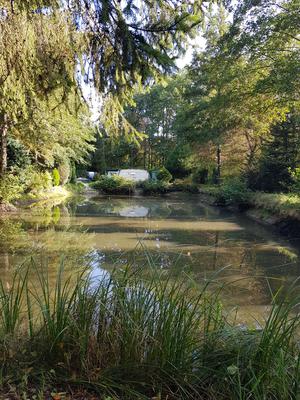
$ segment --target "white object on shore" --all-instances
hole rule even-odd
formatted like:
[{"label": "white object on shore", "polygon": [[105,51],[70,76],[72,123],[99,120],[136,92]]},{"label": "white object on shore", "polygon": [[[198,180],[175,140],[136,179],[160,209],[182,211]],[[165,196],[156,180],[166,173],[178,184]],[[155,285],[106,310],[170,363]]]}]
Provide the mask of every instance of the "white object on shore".
[{"label": "white object on shore", "polygon": [[93,180],[96,174],[96,172],[92,171],[87,171],[87,175],[89,179]]},{"label": "white object on shore", "polygon": [[150,176],[148,171],[140,169],[121,169],[118,175],[126,179],[128,179],[138,182],[149,180]]}]

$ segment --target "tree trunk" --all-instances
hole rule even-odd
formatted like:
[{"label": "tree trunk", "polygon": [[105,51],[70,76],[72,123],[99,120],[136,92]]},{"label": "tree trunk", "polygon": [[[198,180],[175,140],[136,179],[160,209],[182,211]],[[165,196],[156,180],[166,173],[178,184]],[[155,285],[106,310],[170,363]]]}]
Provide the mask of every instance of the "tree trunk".
[{"label": "tree trunk", "polygon": [[145,170],[146,168],[146,156],[147,146],[147,142],[144,138],[143,145],[143,164]]},{"label": "tree trunk", "polygon": [[219,143],[217,146],[217,182],[219,185],[221,178],[221,147]]},{"label": "tree trunk", "polygon": [[102,163],[101,161],[102,167],[101,165],[102,170],[101,171],[100,170],[101,174],[105,174],[107,169],[106,161],[105,144],[105,140],[103,137],[102,142]]},{"label": "tree trunk", "polygon": [[1,119],[0,134],[0,176],[4,175],[7,169],[7,135],[8,129],[7,118],[5,114]]}]

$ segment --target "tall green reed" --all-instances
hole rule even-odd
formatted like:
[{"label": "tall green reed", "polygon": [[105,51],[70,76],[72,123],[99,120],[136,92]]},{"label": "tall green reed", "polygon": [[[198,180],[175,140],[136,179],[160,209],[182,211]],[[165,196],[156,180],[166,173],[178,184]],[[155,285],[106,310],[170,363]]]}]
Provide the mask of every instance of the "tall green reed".
[{"label": "tall green reed", "polygon": [[7,281],[6,282],[0,281],[0,328],[1,336],[8,334],[12,334],[16,333],[23,316],[24,296],[28,274],[28,270],[25,270],[25,275],[22,277],[20,269],[14,272],[11,283]]},{"label": "tall green reed", "polygon": [[[224,317],[218,291],[214,293],[209,292],[209,281],[197,292],[188,281],[175,282],[153,268],[152,274],[144,275],[131,266],[105,275],[95,283],[86,269],[73,274],[66,273],[63,262],[59,267],[55,282],[50,281],[48,268],[33,264],[15,273],[9,286],[0,282],[0,352],[10,352],[17,338],[19,351],[14,353],[14,357],[0,357],[3,361],[2,376],[8,376],[18,383],[20,379],[20,365],[28,366],[25,381],[37,383],[37,376],[49,377],[49,370],[55,382],[82,386],[120,399],[147,398],[154,396],[172,399],[224,399],[229,400],[296,399],[299,394],[299,351],[297,340],[299,329],[298,307],[299,297],[296,293],[296,284],[290,291],[288,299],[276,294],[273,298],[273,305],[263,330],[258,331],[231,326]],[[35,275],[35,284],[31,280],[29,271]]]}]

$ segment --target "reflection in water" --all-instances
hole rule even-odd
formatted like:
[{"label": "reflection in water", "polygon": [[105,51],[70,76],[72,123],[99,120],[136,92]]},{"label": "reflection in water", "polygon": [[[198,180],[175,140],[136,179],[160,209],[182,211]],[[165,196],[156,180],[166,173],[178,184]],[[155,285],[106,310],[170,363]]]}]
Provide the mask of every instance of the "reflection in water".
[{"label": "reflection in water", "polygon": [[140,206],[135,206],[131,207],[126,207],[122,209],[119,211],[119,215],[123,217],[145,217],[148,215],[149,211],[150,210],[146,207]]},{"label": "reflection in water", "polygon": [[99,251],[95,250],[92,250],[92,251],[88,253],[86,259],[87,257],[88,261],[86,264],[90,267],[90,272],[89,276],[90,282],[92,289],[95,285],[97,288],[97,284],[110,276],[109,272],[102,267],[105,258],[104,254]]},{"label": "reflection in water", "polygon": [[[48,257],[48,262],[54,276],[61,258],[66,258],[68,268],[77,268],[83,264],[91,267],[93,279],[98,279],[116,265],[123,265],[133,261],[134,265],[147,270],[150,258],[155,266],[176,278],[185,274],[195,280],[195,285],[217,274],[217,281],[225,285],[222,298],[227,305],[239,305],[245,313],[261,314],[270,303],[271,291],[275,291],[282,286],[287,287],[299,274],[299,248],[296,241],[292,244],[273,234],[266,229],[240,215],[236,215],[224,210],[203,205],[197,196],[174,196],[166,198],[110,198],[72,199],[64,204],[34,208],[17,215],[0,219],[0,265],[2,277],[8,278],[13,268],[34,254],[38,257]],[[147,250],[146,257],[144,246]]]}]

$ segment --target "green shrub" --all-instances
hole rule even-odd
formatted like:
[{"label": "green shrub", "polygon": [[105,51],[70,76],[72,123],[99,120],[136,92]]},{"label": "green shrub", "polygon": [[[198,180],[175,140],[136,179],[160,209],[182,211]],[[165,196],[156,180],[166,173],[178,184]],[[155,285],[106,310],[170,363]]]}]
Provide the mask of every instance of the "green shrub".
[{"label": "green shrub", "polygon": [[[69,180],[71,172],[71,169],[69,161],[61,163],[58,167],[58,170],[60,179],[60,183],[61,185],[65,185]],[[56,184],[55,186],[57,186]]]},{"label": "green shrub", "polygon": [[194,183],[202,184],[206,184],[208,181],[209,172],[208,168],[204,168],[202,166],[201,168],[197,168],[193,173],[192,175],[192,179]]},{"label": "green shrub", "polygon": [[216,193],[216,202],[221,205],[232,205],[245,206],[248,204],[251,191],[247,187],[245,182],[239,178],[232,178],[221,185],[219,189]]},{"label": "green shrub", "polygon": [[168,183],[172,180],[172,176],[170,172],[164,167],[163,167],[157,171],[157,179],[160,181]]},{"label": "green shrub", "polygon": [[42,172],[38,170],[32,166],[30,166],[21,174],[21,178],[24,183],[24,191],[27,193],[37,194],[45,190],[49,190],[52,186],[52,179],[51,175],[48,171]]},{"label": "green shrub", "polygon": [[142,194],[145,195],[163,195],[169,192],[170,191],[170,187],[168,183],[161,181],[146,181],[141,184]]},{"label": "green shrub", "polygon": [[91,187],[92,187],[103,192],[107,194],[131,194],[134,192],[135,188],[135,182],[131,180],[126,179],[117,175],[109,176],[103,175],[96,181],[91,183]]},{"label": "green shrub", "polygon": [[194,193],[198,193],[199,191],[198,186],[194,183],[189,182],[189,181],[177,179],[172,183],[170,188],[172,191],[187,192]]},{"label": "green shrub", "polygon": [[71,182],[66,185],[66,188],[72,192],[79,194],[84,192],[85,188],[85,185],[81,182],[71,183]]},{"label": "green shrub", "polygon": [[52,186],[52,178],[50,173],[48,172],[50,171],[40,172],[40,178],[41,186],[42,190],[49,190]]},{"label": "green shrub", "polygon": [[55,186],[59,186],[60,182],[60,176],[59,172],[57,168],[54,168],[52,172],[52,178],[54,187]]},{"label": "green shrub", "polygon": [[28,150],[19,140],[9,137],[8,140],[7,153],[8,151],[8,167],[11,168],[18,167],[23,168],[29,166],[32,160],[31,161],[30,153]]},{"label": "green shrub", "polygon": [[8,173],[6,174],[0,178],[0,203],[9,203],[19,198],[24,189],[22,184],[18,176]]}]

